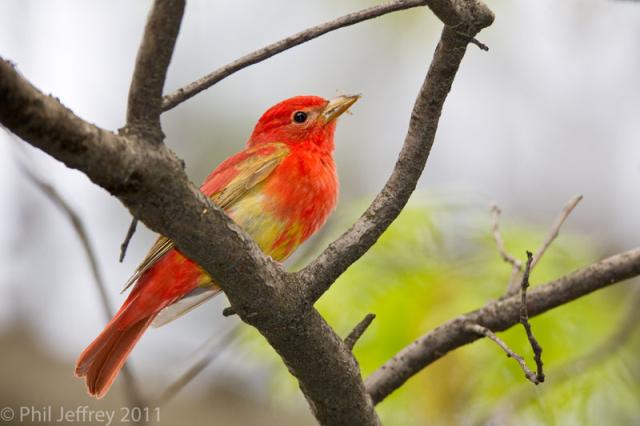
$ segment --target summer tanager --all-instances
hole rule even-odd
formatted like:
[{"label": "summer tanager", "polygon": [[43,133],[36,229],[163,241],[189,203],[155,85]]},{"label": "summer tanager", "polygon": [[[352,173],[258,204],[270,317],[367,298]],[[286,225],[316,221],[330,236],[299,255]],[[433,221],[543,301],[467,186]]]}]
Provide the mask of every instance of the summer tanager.
[{"label": "summer tanager", "polygon": [[[254,239],[260,248],[274,259],[280,261],[285,259],[303,242],[322,226],[336,204],[338,185],[333,156],[336,119],[357,100],[359,96],[340,96],[330,101],[314,96],[299,96],[285,100],[268,109],[257,122],[244,150],[222,162],[206,179],[200,189],[219,206]],[[89,394],[99,399],[107,393],[134,346],[150,324],[161,325],[177,317],[219,293],[221,289],[201,267],[183,255],[168,238],[160,236],[126,286],[136,283],[126,301],[100,334],[81,354],[76,364],[75,375],[85,377]]]}]

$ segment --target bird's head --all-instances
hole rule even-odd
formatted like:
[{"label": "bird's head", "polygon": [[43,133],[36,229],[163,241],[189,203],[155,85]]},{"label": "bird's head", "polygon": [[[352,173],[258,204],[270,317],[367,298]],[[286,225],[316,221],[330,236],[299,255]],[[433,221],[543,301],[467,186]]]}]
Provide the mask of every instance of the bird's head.
[{"label": "bird's head", "polygon": [[269,108],[258,121],[249,140],[248,145],[252,146],[266,142],[280,142],[292,145],[303,143],[311,143],[329,151],[333,151],[333,138],[337,118],[359,99],[359,94],[349,96],[340,96],[330,100],[315,96],[296,96],[283,101]]}]

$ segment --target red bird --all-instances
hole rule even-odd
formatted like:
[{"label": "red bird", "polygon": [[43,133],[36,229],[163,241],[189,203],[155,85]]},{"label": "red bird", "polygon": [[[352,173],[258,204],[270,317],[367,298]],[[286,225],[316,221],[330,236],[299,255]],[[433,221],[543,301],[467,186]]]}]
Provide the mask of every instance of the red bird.
[{"label": "red bird", "polygon": [[[333,158],[336,118],[346,111],[360,96],[340,96],[330,101],[314,96],[299,96],[282,101],[266,111],[255,126],[245,149],[220,164],[207,178],[200,189],[219,206],[253,238],[264,253],[279,261],[286,259],[298,246],[320,228],[335,207],[338,191],[338,182]],[[131,351],[149,325],[163,325],[202,303],[221,291],[209,275],[198,265],[183,255],[169,239],[161,236],[128,282],[126,288],[135,283],[130,295],[102,332],[82,353],[77,362],[75,371],[76,377],[85,377],[89,394],[99,399],[107,393]]]}]

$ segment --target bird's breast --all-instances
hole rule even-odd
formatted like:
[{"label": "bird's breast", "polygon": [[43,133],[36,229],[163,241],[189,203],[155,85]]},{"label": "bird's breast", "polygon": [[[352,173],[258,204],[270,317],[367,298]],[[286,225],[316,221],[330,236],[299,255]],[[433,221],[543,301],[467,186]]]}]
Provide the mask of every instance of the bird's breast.
[{"label": "bird's breast", "polygon": [[335,206],[338,193],[338,185],[334,162],[330,155],[310,155],[310,153],[292,153],[283,161],[265,181],[252,189],[227,212],[252,237],[263,251],[277,260],[282,260],[289,256],[299,245],[314,233],[323,225]]}]

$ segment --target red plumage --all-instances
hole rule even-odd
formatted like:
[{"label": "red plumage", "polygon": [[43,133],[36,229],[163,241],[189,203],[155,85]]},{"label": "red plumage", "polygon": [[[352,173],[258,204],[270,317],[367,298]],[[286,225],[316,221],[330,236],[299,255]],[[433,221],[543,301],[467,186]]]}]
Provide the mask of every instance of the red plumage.
[{"label": "red plumage", "polygon": [[[200,190],[228,213],[231,218],[243,227],[265,253],[277,260],[284,260],[304,241],[321,227],[335,206],[338,189],[338,183],[333,159],[335,120],[357,100],[358,96],[343,96],[330,101],[315,96],[299,96],[280,102],[265,112],[256,125],[245,149],[222,163],[207,177]],[[99,398],[106,394],[134,346],[148,327],[158,315],[176,308],[177,312],[165,315],[170,320],[203,302],[221,290],[198,265],[181,254],[167,238],[160,237],[129,282],[136,284],[122,306],[102,332],[82,353],[77,361],[75,373],[79,377],[85,377],[89,394]]]}]

